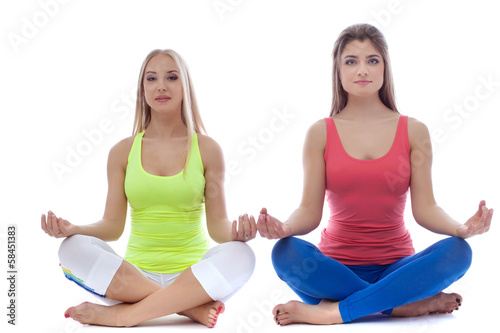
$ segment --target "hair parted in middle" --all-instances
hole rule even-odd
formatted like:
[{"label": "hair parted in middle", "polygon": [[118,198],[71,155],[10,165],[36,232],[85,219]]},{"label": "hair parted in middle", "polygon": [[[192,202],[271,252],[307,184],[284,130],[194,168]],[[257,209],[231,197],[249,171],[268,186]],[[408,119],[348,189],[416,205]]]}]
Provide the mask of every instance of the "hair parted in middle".
[{"label": "hair parted in middle", "polygon": [[137,93],[136,108],[133,131],[133,135],[136,135],[147,128],[151,121],[151,108],[147,103],[144,94],[144,83],[145,71],[147,64],[152,57],[161,54],[170,56],[176,64],[179,70],[179,74],[183,89],[183,98],[181,106],[181,114],[182,120],[187,129],[188,138],[184,155],[184,172],[188,161],[191,148],[193,132],[206,134],[206,132],[199,111],[194,89],[187,65],[183,58],[176,52],[170,49],[155,49],[148,54],[143,63],[141,68],[138,82]]},{"label": "hair parted in middle", "polygon": [[342,111],[347,104],[348,98],[348,94],[343,88],[340,76],[341,54],[348,43],[355,40],[362,41],[369,39],[381,55],[384,63],[384,81],[382,86],[379,91],[379,97],[383,104],[390,109],[399,113],[396,106],[393,80],[387,43],[382,33],[375,27],[369,24],[356,24],[348,27],[341,32],[334,45],[333,54],[333,73],[332,78],[333,88],[332,86],[333,93],[330,117]]}]

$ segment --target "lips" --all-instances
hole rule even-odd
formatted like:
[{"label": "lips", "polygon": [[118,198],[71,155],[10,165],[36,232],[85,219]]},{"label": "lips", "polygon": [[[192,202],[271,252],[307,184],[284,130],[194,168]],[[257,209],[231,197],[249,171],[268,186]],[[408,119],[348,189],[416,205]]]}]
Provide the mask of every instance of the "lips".
[{"label": "lips", "polygon": [[366,85],[372,82],[368,80],[359,80],[354,82],[357,84],[362,85]]},{"label": "lips", "polygon": [[161,95],[157,97],[154,99],[158,102],[166,102],[171,99],[170,98],[170,97],[165,95]]}]

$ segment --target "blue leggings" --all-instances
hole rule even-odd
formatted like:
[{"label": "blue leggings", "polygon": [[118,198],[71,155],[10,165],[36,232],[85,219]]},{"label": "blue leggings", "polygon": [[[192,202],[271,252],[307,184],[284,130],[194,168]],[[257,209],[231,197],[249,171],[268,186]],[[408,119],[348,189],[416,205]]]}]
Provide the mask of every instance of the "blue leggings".
[{"label": "blue leggings", "polygon": [[348,266],[322,254],[317,247],[308,242],[294,237],[278,240],[272,251],[272,259],[273,265],[279,277],[289,285],[292,289],[307,304],[319,304],[322,299],[327,299],[339,301],[340,313],[344,322],[349,322],[361,317],[380,312],[390,314],[393,308],[434,296],[462,277],[470,266],[472,257],[471,248],[465,240],[454,237],[441,240],[423,251],[408,257],[403,258],[389,265],[372,265]]}]

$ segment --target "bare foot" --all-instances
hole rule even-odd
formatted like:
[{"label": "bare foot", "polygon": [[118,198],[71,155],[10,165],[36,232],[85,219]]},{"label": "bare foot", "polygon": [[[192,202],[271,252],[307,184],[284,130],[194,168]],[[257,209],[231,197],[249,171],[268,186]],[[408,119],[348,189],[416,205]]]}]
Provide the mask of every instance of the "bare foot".
[{"label": "bare foot", "polygon": [[343,323],[339,310],[338,302],[335,302],[327,300],[322,300],[320,304],[316,305],[311,305],[296,301],[289,301],[289,303],[277,305],[273,310],[273,315],[275,315],[275,320],[278,325],[282,326],[295,323],[302,323],[326,325],[337,324]]},{"label": "bare foot", "polygon": [[223,303],[219,301],[215,301],[184,311],[177,314],[185,316],[210,328],[213,328],[216,324],[219,315],[223,313],[225,309],[225,307]]},{"label": "bare foot", "polygon": [[429,313],[450,313],[454,310],[458,310],[462,303],[462,297],[458,294],[455,293],[451,294],[447,294],[442,292],[434,296],[412,303],[401,306],[393,309],[392,316],[403,317],[409,317],[420,316]]},{"label": "bare foot", "polygon": [[125,326],[120,324],[117,320],[118,310],[126,304],[120,304],[113,306],[106,306],[92,303],[88,302],[85,302],[77,306],[71,307],[65,311],[65,315],[66,319],[70,317],[75,320],[83,324],[92,324],[106,326]]}]

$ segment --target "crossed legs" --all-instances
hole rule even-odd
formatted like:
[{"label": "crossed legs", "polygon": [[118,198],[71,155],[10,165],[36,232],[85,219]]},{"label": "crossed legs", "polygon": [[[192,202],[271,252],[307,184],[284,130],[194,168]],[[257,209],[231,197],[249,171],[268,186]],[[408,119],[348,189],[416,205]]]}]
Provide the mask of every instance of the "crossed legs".
[{"label": "crossed legs", "polygon": [[[200,262],[185,270],[168,286],[162,287],[146,277],[134,266],[117,256],[105,242],[92,237],[77,235],[64,240],[59,252],[60,261],[66,276],[94,294],[104,297],[103,301],[112,300],[113,306],[104,306],[87,302],[68,309],[64,315],[85,324],[94,324],[108,326],[133,326],[143,321],[175,313],[186,316],[208,327],[213,327],[216,323],[219,314],[224,312],[223,300],[228,298],[238,290],[250,277],[253,271],[255,260],[252,250],[246,244],[239,242],[231,242],[219,245],[209,251]],[[216,281],[212,276],[217,276]]]},{"label": "crossed legs", "polygon": [[[463,298],[456,294],[445,294],[441,291],[463,276],[470,265],[471,257],[471,249],[464,240],[452,237],[438,242],[424,251],[398,261],[391,265],[367,267],[346,266],[333,259],[326,257],[312,244],[296,238],[289,238],[278,241],[273,251],[273,264],[279,277],[287,283],[301,298],[304,302],[293,301],[276,306],[273,310],[276,322],[282,325],[298,322],[318,324],[337,324],[351,321],[370,314],[381,312],[398,316],[416,316],[431,312],[449,312],[460,307]],[[367,268],[379,271],[367,281],[360,277]]]}]

